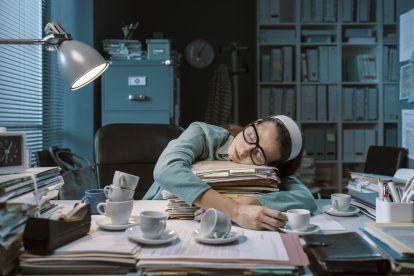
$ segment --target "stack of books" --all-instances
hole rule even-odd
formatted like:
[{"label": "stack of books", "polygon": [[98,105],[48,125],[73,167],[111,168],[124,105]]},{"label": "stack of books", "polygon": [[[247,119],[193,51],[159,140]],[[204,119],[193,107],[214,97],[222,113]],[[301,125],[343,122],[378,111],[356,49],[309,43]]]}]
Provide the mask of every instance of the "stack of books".
[{"label": "stack of books", "polygon": [[376,57],[375,55],[365,54],[359,54],[343,62],[344,67],[343,69],[344,73],[344,77],[346,81],[355,82],[377,82],[377,76]]},{"label": "stack of books", "polygon": [[138,60],[142,59],[141,42],[138,40],[124,40],[108,39],[103,40],[103,49],[110,55],[110,59],[115,59]]},{"label": "stack of books", "polygon": [[[229,198],[234,198],[243,195],[260,195],[266,193],[279,191],[277,184],[281,182],[276,173],[275,167],[248,165],[226,161],[201,161],[196,163],[192,167],[193,173],[199,177],[204,182],[210,185],[213,189]],[[194,212],[199,207],[192,207],[187,205],[181,198],[177,197],[168,191],[163,190],[163,197],[168,200],[168,211],[170,218],[181,219],[194,219]]]},{"label": "stack of books", "polygon": [[296,176],[308,187],[310,188],[315,186],[315,169],[314,164],[315,166],[314,158],[313,158],[309,156],[303,156],[301,164],[299,168],[296,172]]},{"label": "stack of books", "polygon": [[414,223],[367,223],[361,229],[366,236],[386,255],[391,259],[393,272],[399,273],[410,274],[414,274],[414,240],[413,236],[414,230]]}]

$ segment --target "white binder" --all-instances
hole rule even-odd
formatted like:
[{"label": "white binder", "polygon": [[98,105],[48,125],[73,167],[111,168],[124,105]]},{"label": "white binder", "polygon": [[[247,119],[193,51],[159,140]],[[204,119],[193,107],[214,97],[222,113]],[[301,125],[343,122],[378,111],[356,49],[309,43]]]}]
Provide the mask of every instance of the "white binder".
[{"label": "white binder", "polygon": [[338,99],[337,86],[335,85],[329,85],[328,88],[328,120],[330,121],[334,121],[338,120]]},{"label": "white binder", "polygon": [[344,129],[343,132],[343,160],[346,162],[350,162],[354,161],[354,129]]},{"label": "white binder", "polygon": [[327,99],[326,86],[324,85],[318,85],[317,88],[317,117],[318,121],[327,121]]}]

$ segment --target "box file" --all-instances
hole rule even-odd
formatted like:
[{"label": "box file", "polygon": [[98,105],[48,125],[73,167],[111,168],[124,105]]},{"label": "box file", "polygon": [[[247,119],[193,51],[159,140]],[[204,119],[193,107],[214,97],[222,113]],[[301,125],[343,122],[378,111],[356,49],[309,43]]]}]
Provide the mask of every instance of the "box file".
[{"label": "box file", "polygon": [[336,130],[332,128],[327,128],[325,134],[325,159],[328,160],[336,160]]},{"label": "box file", "polygon": [[385,128],[385,146],[396,147],[398,146],[398,140],[397,129],[395,128]]},{"label": "box file", "polygon": [[365,150],[366,150],[365,154],[366,154],[369,147],[369,146],[374,145],[376,145],[376,130],[374,129],[365,129]]},{"label": "box file", "polygon": [[270,22],[270,11],[269,13],[270,7],[270,0],[259,0],[259,20],[260,24],[269,24]]},{"label": "box file", "polygon": [[308,71],[308,77],[309,81],[315,81],[315,82],[319,80],[318,67],[318,49],[309,49],[306,51],[307,59],[307,64],[308,68],[307,73]]},{"label": "box file", "polygon": [[[378,96],[377,89],[375,88],[370,87],[368,88],[367,89],[367,100],[366,98],[367,105],[366,103],[367,108],[367,112],[366,117],[367,115],[367,120],[377,120],[378,118],[378,105],[377,94]],[[388,105],[387,101],[385,106]]]},{"label": "box file", "polygon": [[270,0],[269,17],[270,17],[269,22],[271,24],[275,24],[280,22],[280,0]]},{"label": "box file", "polygon": [[328,88],[328,120],[330,121],[334,121],[338,120],[338,99],[337,86],[333,85],[329,85]]},{"label": "box file", "polygon": [[329,47],[323,46],[321,47],[319,47],[319,81],[322,82],[328,82],[329,80],[329,71],[328,73],[329,67]]},{"label": "box file", "polygon": [[318,121],[326,121],[327,119],[327,101],[326,86],[324,85],[318,85],[317,88],[317,117]]},{"label": "box file", "polygon": [[273,99],[273,107],[272,114],[283,114],[283,92],[284,94],[283,88],[272,88]]},{"label": "box file", "polygon": [[312,3],[313,4],[312,11],[312,21],[317,22],[322,22],[323,20],[324,4],[324,0],[313,0]]},{"label": "box file", "polygon": [[325,0],[324,13],[324,21],[327,22],[335,22],[336,20],[336,2],[338,1],[332,0]]},{"label": "box file", "polygon": [[384,23],[394,23],[395,21],[395,4],[394,0],[383,0],[383,4],[384,18],[383,16]]},{"label": "box file", "polygon": [[316,86],[302,86],[302,97],[301,106],[302,120],[307,121],[312,121],[316,120]]},{"label": "box file", "polygon": [[367,148],[365,142],[365,129],[355,129],[354,132],[354,161],[357,162],[364,162],[366,158],[365,157],[365,153]]},{"label": "box file", "polygon": [[321,128],[317,128],[313,129],[313,137],[309,138],[312,139],[314,141],[315,155],[315,160],[324,160],[325,158],[325,130]]},{"label": "box file", "polygon": [[354,88],[349,87],[345,87],[344,89],[343,87],[342,106],[342,119],[346,121],[347,120],[353,120],[354,118],[353,106],[354,106],[353,98]]},{"label": "box file", "polygon": [[263,118],[268,116],[271,115],[270,101],[270,97],[271,89],[266,87],[267,88],[261,88],[260,96],[260,100],[261,108],[260,107],[261,113],[261,117]]},{"label": "box file", "polygon": [[354,92],[355,111],[354,118],[356,120],[365,120],[365,110],[366,106],[365,99],[365,89],[363,88],[356,88],[355,87]]},{"label": "box file", "polygon": [[283,70],[282,63],[282,50],[278,48],[275,48],[271,49],[271,62],[270,79],[271,81],[280,82],[282,81],[282,74]]},{"label": "box file", "polygon": [[270,80],[270,70],[271,64],[270,60],[270,55],[266,54],[262,54],[261,57],[261,81],[264,82],[269,82]]},{"label": "box file", "polygon": [[283,114],[284,114],[294,119],[296,118],[296,112],[295,108],[296,98],[295,89],[293,88],[286,88],[284,92],[284,109]]},{"label": "box file", "polygon": [[345,22],[350,22],[354,21],[354,0],[343,0],[341,1],[342,5],[342,21]]},{"label": "box file", "polygon": [[314,158],[316,154],[313,138],[313,129],[307,128],[303,130],[305,139],[304,140],[304,145],[306,153],[306,155]]},{"label": "box file", "polygon": [[385,85],[384,88],[384,104],[385,102],[384,106],[384,120],[397,120],[398,118],[398,94],[397,87],[394,85]]},{"label": "box file", "polygon": [[286,82],[291,82],[293,79],[293,69],[292,71],[293,66],[293,62],[292,47],[283,47],[283,80]]},{"label": "box file", "polygon": [[355,157],[354,150],[354,130],[352,129],[344,129],[343,132],[343,160],[347,162],[351,162],[354,161],[354,155]]},{"label": "box file", "polygon": [[328,69],[329,67],[328,77],[328,81],[332,82],[336,82],[337,80],[337,69],[338,65],[337,48],[335,47],[328,47],[329,56],[328,58],[329,62]]}]

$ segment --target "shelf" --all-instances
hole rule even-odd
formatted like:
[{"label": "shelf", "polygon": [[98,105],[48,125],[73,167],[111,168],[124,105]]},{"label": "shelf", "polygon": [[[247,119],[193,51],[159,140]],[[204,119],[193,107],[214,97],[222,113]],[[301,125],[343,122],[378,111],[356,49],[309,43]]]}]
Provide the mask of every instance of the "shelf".
[{"label": "shelf", "polygon": [[316,46],[314,47],[321,46],[337,46],[337,43],[336,42],[330,43],[321,43],[311,42],[313,43],[305,42],[301,42],[301,46]]},{"label": "shelf", "polygon": [[261,47],[281,46],[294,46],[297,44],[294,42],[278,42],[280,43],[272,42],[273,43],[267,42],[261,42],[257,44]]},{"label": "shelf", "polygon": [[384,124],[398,124],[398,120],[384,120]]},{"label": "shelf", "polygon": [[378,24],[375,22],[342,22],[342,24],[341,25],[345,27],[348,26],[369,26],[374,27]]},{"label": "shelf", "polygon": [[315,164],[336,164],[339,162],[336,160],[314,160]]},{"label": "shelf", "polygon": [[259,27],[262,28],[262,27],[265,28],[270,28],[287,27],[295,27],[296,25],[296,23],[294,22],[280,22],[282,23],[272,24],[259,24]]},{"label": "shelf", "polygon": [[377,124],[380,122],[377,120],[373,121],[342,121],[343,124]]},{"label": "shelf", "polygon": [[[309,124],[307,125],[314,124],[335,124],[338,122],[334,121],[300,121],[300,124]],[[298,119],[297,121],[299,121]]]},{"label": "shelf", "polygon": [[377,82],[348,82],[344,81],[346,82],[341,82],[342,86],[343,85],[349,86],[347,85],[356,86],[371,86],[380,84]]},{"label": "shelf", "polygon": [[342,42],[341,46],[342,45],[344,47],[374,47],[378,45],[377,41],[376,43],[354,43]]},{"label": "shelf", "polygon": [[259,82],[259,85],[267,86],[271,85],[278,86],[291,86],[296,85],[296,82]]},{"label": "shelf", "polygon": [[396,81],[383,81],[383,84],[386,85],[395,85],[399,83]]},{"label": "shelf", "polygon": [[301,21],[300,26],[303,27],[324,26],[336,27],[338,24],[338,22],[302,22]]},{"label": "shelf", "polygon": [[312,82],[308,81],[307,82],[303,82],[299,83],[303,86],[312,85],[337,85],[337,82]]}]

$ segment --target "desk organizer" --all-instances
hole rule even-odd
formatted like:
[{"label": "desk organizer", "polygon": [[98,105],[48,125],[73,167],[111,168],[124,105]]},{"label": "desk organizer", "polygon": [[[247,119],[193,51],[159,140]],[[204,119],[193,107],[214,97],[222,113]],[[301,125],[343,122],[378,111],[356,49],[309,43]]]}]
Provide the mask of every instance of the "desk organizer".
[{"label": "desk organizer", "polygon": [[91,212],[88,203],[82,208],[87,208],[83,217],[78,220],[65,221],[63,220],[53,220],[41,218],[33,218],[31,217],[27,220],[23,236],[24,247],[31,253],[38,254],[50,254],[55,249],[59,247],[83,236],[89,232],[91,223]]},{"label": "desk organizer", "polygon": [[414,222],[414,202],[406,203],[390,202],[381,200],[378,198],[376,198],[376,223],[387,223],[410,222]]}]

